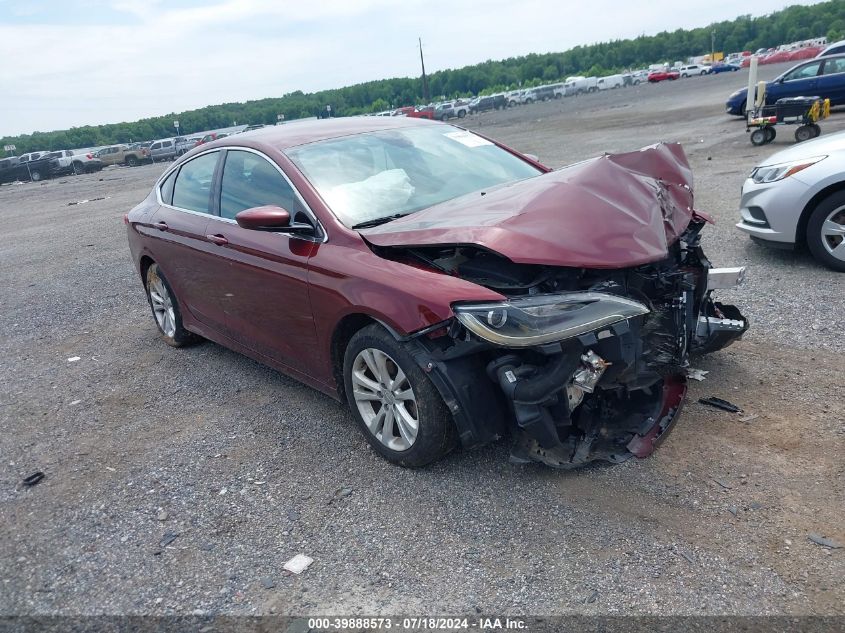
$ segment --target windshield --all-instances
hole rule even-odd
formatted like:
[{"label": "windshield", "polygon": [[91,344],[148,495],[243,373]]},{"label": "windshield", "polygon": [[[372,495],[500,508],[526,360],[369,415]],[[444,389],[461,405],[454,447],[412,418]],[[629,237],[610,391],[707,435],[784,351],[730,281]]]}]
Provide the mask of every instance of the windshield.
[{"label": "windshield", "polygon": [[383,218],[408,214],[478,190],[539,175],[540,170],[487,140],[472,133],[450,126],[440,124],[368,133],[317,142],[286,150],[287,154],[313,185],[337,217],[348,227]]}]

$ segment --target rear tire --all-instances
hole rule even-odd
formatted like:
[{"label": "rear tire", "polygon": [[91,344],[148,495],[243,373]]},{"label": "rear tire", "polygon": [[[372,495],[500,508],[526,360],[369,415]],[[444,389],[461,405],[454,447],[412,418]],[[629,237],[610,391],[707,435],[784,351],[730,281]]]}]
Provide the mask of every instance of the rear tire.
[{"label": "rear tire", "polygon": [[821,133],[821,129],[819,125],[814,123],[809,125],[813,132],[813,138],[818,137]]},{"label": "rear tire", "polygon": [[845,191],[840,191],[832,194],[820,202],[812,213],[807,224],[806,235],[807,245],[812,254],[817,260],[833,270],[840,272],[845,272]]},{"label": "rear tire", "polygon": [[172,288],[157,264],[153,262],[147,270],[144,281],[147,297],[158,329],[163,339],[168,345],[178,348],[197,342],[199,337],[185,329],[183,325],[180,307]]},{"label": "rear tire", "polygon": [[420,467],[442,458],[457,446],[457,432],[451,415],[437,390],[405,348],[405,344],[395,340],[382,326],[373,324],[364,328],[353,335],[345,352],[343,372],[346,397],[353,416],[373,449],[388,461],[410,468]]},{"label": "rear tire", "polygon": [[136,167],[139,163],[137,157],[133,156],[129,156],[126,160],[127,165],[131,167]]},{"label": "rear tire", "polygon": [[795,132],[795,138],[796,142],[801,142],[806,141],[814,137],[814,133],[810,125],[802,125],[797,128]]}]

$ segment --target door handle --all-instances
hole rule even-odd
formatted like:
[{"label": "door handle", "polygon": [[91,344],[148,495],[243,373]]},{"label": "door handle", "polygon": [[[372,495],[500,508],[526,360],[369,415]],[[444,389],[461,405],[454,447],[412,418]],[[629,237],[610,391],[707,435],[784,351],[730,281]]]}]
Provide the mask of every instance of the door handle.
[{"label": "door handle", "polygon": [[206,235],[206,238],[211,242],[217,245],[225,245],[229,243],[228,239],[222,235],[218,234]]},{"label": "door handle", "polygon": [[163,231],[167,231],[169,228],[166,222],[158,222],[153,224],[153,227],[159,230]]}]

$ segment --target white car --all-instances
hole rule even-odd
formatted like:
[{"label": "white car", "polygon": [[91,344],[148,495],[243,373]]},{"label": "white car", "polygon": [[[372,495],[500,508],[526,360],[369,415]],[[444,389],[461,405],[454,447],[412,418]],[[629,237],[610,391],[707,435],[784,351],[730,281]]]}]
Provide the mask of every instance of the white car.
[{"label": "white car", "polygon": [[754,169],[743,185],[740,206],[741,220],[736,226],[756,240],[787,248],[805,244],[817,260],[836,271],[845,272],[845,131],[801,143],[771,156]]},{"label": "white car", "polygon": [[710,69],[708,66],[696,64],[681,66],[677,69],[681,78],[686,78],[696,76],[702,76],[710,73]]}]

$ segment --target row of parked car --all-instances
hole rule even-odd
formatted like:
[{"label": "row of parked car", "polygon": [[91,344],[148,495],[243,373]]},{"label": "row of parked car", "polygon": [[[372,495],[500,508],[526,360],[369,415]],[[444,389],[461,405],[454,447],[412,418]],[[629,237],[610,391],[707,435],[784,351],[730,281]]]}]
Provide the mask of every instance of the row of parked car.
[{"label": "row of parked car", "polygon": [[13,156],[0,159],[0,183],[5,183],[19,181],[37,181],[56,176],[87,173],[98,171],[104,166],[103,162],[91,152],[85,152],[75,153],[69,149],[59,151],[43,151],[27,153],[20,156]]},{"label": "row of parked car", "polygon": [[663,68],[651,71],[644,69],[601,77],[572,76],[561,82],[466,99],[460,99],[435,103],[424,106],[409,106],[377,113],[375,116],[402,116],[435,119],[444,121],[454,118],[462,118],[470,114],[501,109],[606,90],[638,85],[647,82],[654,83],[665,80],[671,80],[708,74],[739,70],[740,65],[731,63],[719,63],[712,65],[689,65],[676,68]]},{"label": "row of parked car", "polygon": [[[0,159],[0,184],[19,181],[39,181],[58,176],[95,172],[112,165],[136,166],[146,163],[173,160],[195,147],[232,134],[223,132],[213,132],[201,136],[189,137],[181,136],[151,141],[112,145],[92,150],[80,150],[38,151]],[[260,128],[264,125],[246,126],[245,131]]]}]

